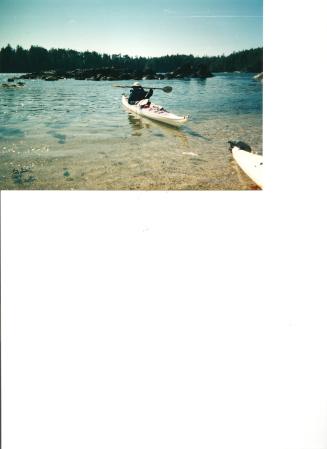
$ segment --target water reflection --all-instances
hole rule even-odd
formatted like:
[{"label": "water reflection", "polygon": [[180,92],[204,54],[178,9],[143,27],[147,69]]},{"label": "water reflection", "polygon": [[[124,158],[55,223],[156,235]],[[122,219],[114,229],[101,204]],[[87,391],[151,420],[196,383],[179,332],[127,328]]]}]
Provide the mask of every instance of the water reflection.
[{"label": "water reflection", "polygon": [[[153,137],[162,139],[166,137],[166,138],[175,140],[179,140],[179,144],[184,148],[189,146],[189,139],[184,131],[185,126],[180,129],[173,127],[163,123],[158,122],[154,122],[147,118],[138,116],[132,113],[128,113],[128,121],[131,126],[132,130],[132,136],[137,136],[139,137],[143,135],[145,129],[150,131]],[[206,140],[210,140],[198,134],[188,131],[188,134],[201,137]]]},{"label": "water reflection", "polygon": [[128,120],[132,128],[132,130],[139,130],[145,127],[144,126],[144,125],[141,119],[141,118],[135,116],[129,113],[128,114]]},{"label": "water reflection", "polygon": [[198,84],[205,85],[207,82],[207,78],[195,78],[195,79]]}]

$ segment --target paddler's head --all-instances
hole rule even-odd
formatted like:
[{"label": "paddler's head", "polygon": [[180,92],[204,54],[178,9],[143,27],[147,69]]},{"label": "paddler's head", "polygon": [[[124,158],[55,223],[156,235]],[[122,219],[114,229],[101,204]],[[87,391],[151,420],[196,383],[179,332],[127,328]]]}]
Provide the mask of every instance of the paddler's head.
[{"label": "paddler's head", "polygon": [[134,82],[132,86],[134,90],[135,89],[142,88],[141,84],[138,82]]}]

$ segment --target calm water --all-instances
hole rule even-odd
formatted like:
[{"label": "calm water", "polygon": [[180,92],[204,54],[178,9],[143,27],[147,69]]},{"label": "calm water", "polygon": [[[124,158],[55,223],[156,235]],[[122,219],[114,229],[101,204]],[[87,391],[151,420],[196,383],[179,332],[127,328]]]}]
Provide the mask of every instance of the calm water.
[{"label": "calm water", "polygon": [[[144,81],[145,86],[161,86],[170,85],[174,88],[172,94],[156,91],[151,101],[164,106],[169,111],[182,115],[190,114],[191,119],[184,127],[177,129],[148,120],[127,112],[121,105],[121,95],[124,89],[113,88],[114,82],[63,80],[52,82],[37,80],[26,80],[25,87],[18,89],[0,88],[0,189],[220,189],[254,189],[254,185],[235,164],[228,150],[227,140],[242,140],[250,144],[255,152],[262,153],[262,84],[254,79],[252,74],[236,74],[221,74],[206,80],[180,80]],[[0,77],[0,84],[12,75],[3,73]],[[130,85],[131,81],[117,83]]]}]

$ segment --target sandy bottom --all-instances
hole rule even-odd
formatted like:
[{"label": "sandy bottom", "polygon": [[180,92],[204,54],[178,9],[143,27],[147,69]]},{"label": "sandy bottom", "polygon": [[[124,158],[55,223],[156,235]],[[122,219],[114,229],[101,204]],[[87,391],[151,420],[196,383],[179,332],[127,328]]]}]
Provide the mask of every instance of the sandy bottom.
[{"label": "sandy bottom", "polygon": [[98,133],[78,135],[65,130],[65,136],[59,132],[49,135],[36,134],[23,140],[5,139],[0,140],[0,187],[3,191],[7,189],[50,190],[179,190],[253,190],[257,188],[235,163],[228,149],[227,140],[241,140],[250,144],[254,152],[262,154],[262,123],[261,116],[257,114],[249,114],[230,117],[225,116],[200,123],[192,122],[178,130],[131,114],[126,115],[130,132],[126,133],[126,138],[111,137]]}]

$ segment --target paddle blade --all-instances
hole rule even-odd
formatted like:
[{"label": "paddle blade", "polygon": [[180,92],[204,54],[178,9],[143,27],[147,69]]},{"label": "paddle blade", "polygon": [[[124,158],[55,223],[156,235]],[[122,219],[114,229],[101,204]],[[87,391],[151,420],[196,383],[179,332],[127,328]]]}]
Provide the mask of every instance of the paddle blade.
[{"label": "paddle blade", "polygon": [[[158,89],[162,90],[167,93],[169,93],[171,92],[173,88],[171,86],[167,86],[162,88],[160,87],[143,87],[146,89]],[[117,85],[113,85],[113,87],[124,88],[133,88],[133,86],[127,86]]]}]

